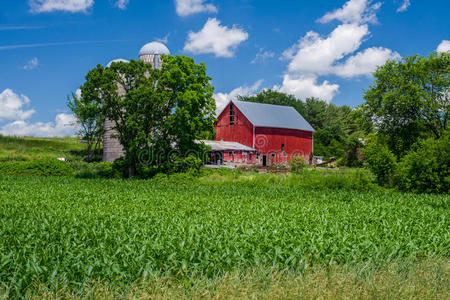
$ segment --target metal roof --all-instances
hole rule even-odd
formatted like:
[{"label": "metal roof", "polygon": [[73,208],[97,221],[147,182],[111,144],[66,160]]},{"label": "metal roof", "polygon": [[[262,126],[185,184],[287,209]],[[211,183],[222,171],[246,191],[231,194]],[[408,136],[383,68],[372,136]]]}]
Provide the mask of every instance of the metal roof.
[{"label": "metal roof", "polygon": [[259,103],[242,101],[232,100],[231,102],[239,109],[254,126],[259,127],[266,127],[279,128],[294,129],[314,132],[314,129],[293,107]]},{"label": "metal roof", "polygon": [[198,140],[197,143],[202,143],[206,145],[211,147],[213,151],[226,151],[230,150],[241,151],[256,151],[256,150],[252,148],[236,142],[222,141],[202,140]]}]

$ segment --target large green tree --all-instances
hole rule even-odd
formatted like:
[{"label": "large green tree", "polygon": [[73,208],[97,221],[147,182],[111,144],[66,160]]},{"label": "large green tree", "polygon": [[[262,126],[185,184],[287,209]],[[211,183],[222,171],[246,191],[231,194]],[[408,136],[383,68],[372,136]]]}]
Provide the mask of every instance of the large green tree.
[{"label": "large green tree", "polygon": [[450,53],[434,53],[427,57],[416,56],[406,57],[400,61],[392,60],[377,69],[374,75],[375,81],[365,93],[364,98],[367,102],[363,105],[365,113],[372,122],[376,131],[385,141],[393,152],[398,156],[403,156],[408,150],[419,138],[430,136],[438,139],[447,127],[449,115],[450,93]]},{"label": "large green tree", "polygon": [[206,75],[206,68],[204,64],[195,64],[194,59],[183,56],[162,56],[162,69],[155,69],[145,62],[132,60],[128,63],[118,62],[106,68],[99,65],[87,74],[86,81],[81,88],[82,93],[92,94],[92,99],[97,99],[101,104],[102,112],[107,119],[111,120],[117,133],[115,137],[119,140],[124,150],[123,164],[129,169],[129,176],[135,175],[137,170],[149,170],[153,173],[167,170],[173,157],[186,156],[191,153],[201,154],[203,148],[194,141],[212,134],[214,129],[213,125],[215,108],[215,103],[212,97],[214,89],[210,83],[211,78]]}]

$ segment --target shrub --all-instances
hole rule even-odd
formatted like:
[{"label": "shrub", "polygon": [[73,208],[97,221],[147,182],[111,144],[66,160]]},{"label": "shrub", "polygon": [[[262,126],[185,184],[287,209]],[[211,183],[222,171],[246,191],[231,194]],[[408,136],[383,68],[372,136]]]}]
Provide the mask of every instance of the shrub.
[{"label": "shrub", "polygon": [[402,159],[397,168],[395,176],[395,182],[399,189],[406,191],[432,193],[448,193],[450,189],[450,135],[448,134],[439,140],[429,139],[418,142]]},{"label": "shrub", "polygon": [[120,174],[113,168],[113,164],[109,162],[101,162],[99,163],[82,163],[77,166],[78,170],[75,175],[76,178],[90,179],[97,178],[119,178]]},{"label": "shrub", "polygon": [[73,174],[73,169],[70,164],[51,158],[40,159],[42,160],[28,161],[22,161],[6,162],[0,163],[0,174],[19,175],[24,175],[47,176],[69,176]]},{"label": "shrub", "polygon": [[363,148],[363,152],[366,164],[371,171],[375,176],[378,183],[383,186],[391,186],[394,172],[396,167],[396,159],[394,154],[390,151],[386,145],[375,142],[372,142]]},{"label": "shrub", "polygon": [[128,165],[124,158],[122,157],[120,157],[113,162],[113,166],[112,167],[120,176],[124,178],[128,177]]},{"label": "shrub", "polygon": [[305,168],[307,164],[306,160],[302,157],[298,156],[295,156],[288,160],[288,164],[290,168],[291,172],[296,173],[301,173],[304,168]]},{"label": "shrub", "polygon": [[186,157],[182,157],[174,156],[168,164],[167,170],[168,169],[168,174],[181,173],[190,173],[194,175],[198,175],[200,173],[200,169],[202,165],[202,160],[193,155],[190,155]]},{"label": "shrub", "polygon": [[361,160],[360,149],[362,146],[362,144],[360,140],[358,135],[354,134],[355,135],[350,136],[347,143],[347,147],[346,148],[344,157],[340,160],[338,160],[338,165],[342,166],[353,167],[361,167],[363,163],[362,162]]}]

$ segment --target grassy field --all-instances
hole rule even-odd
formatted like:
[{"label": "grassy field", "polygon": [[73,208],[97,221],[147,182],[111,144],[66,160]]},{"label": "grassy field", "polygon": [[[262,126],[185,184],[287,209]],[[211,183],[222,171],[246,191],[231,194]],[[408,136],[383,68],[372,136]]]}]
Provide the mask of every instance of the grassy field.
[{"label": "grassy field", "polygon": [[45,158],[54,158],[63,157],[71,160],[78,161],[82,160],[84,151],[86,145],[79,142],[77,138],[46,138],[24,137],[17,137],[1,136],[0,134],[0,162],[11,161],[22,161],[37,160]]},{"label": "grassy field", "polygon": [[159,177],[153,180],[87,180],[65,177],[0,176],[0,294],[5,298],[25,295],[37,298],[164,298],[169,297],[200,298],[314,298],[318,297],[357,298],[429,298],[442,299],[450,297],[450,197],[446,195],[423,195],[405,194],[379,189],[359,191],[353,189],[309,188],[295,182],[299,177],[256,174],[235,179],[212,175],[196,181],[182,175],[171,178]]}]

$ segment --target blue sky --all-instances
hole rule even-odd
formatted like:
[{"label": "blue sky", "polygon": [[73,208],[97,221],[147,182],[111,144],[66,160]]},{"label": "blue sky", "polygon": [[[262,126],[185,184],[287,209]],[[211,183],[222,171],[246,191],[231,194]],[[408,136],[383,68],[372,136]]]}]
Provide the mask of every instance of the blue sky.
[{"label": "blue sky", "polygon": [[73,134],[75,127],[66,125],[74,121],[66,107],[66,97],[83,83],[84,75],[97,64],[106,64],[114,58],[137,59],[139,50],[145,43],[157,40],[164,42],[173,54],[188,55],[206,64],[216,90],[215,97],[219,106],[239,94],[253,94],[265,88],[272,88],[295,95],[301,99],[312,95],[339,105],[355,106],[362,103],[363,92],[372,81],[371,72],[388,59],[396,59],[413,54],[428,55],[434,51],[450,51],[450,20],[448,16],[450,1],[392,0],[377,1],[363,0],[338,1],[262,0],[163,0],[2,0],[0,9],[0,134],[52,136]]}]

